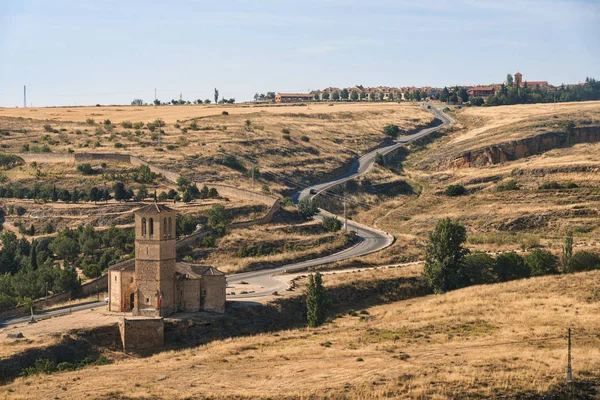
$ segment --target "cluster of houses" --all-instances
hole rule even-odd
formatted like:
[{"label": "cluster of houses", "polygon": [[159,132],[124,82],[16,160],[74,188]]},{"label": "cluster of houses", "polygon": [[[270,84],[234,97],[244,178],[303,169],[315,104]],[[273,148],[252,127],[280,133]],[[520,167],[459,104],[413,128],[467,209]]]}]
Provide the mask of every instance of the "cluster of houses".
[{"label": "cluster of houses", "polygon": [[[364,101],[389,101],[408,100],[407,94],[419,91],[421,95],[420,97],[425,99],[436,97],[444,89],[431,87],[389,87],[385,86],[371,87],[364,87],[359,85],[354,87],[342,88],[329,87],[325,89],[312,91],[309,93],[277,93],[275,97],[275,102],[280,103],[295,103],[300,102],[323,101],[353,100]],[[485,98],[494,95],[500,91],[502,84],[493,84],[485,86],[475,86],[467,87],[467,92],[470,97],[480,97]],[[514,85],[518,87],[551,87],[547,81],[524,81],[521,73],[517,72],[514,76]]]},{"label": "cluster of houses", "polygon": [[[288,103],[318,101],[358,100],[361,101],[387,101],[408,100],[407,94],[413,92],[418,91],[426,94],[426,97],[434,97],[443,90],[439,88],[427,87],[418,88],[416,87],[391,87],[385,86],[369,87],[358,86],[343,88],[329,87],[325,89],[312,91],[309,93],[278,93],[275,97],[275,102],[280,103]],[[356,95],[356,99],[351,98]]]}]

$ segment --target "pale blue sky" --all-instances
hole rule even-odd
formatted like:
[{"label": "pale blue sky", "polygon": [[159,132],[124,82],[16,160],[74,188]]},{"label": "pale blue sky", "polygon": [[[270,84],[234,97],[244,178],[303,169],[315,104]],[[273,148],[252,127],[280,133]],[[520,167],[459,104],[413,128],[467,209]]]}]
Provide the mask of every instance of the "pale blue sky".
[{"label": "pale blue sky", "polygon": [[600,80],[600,0],[553,1],[549,0],[450,0],[446,1],[368,0],[274,0],[202,1],[0,0],[0,106],[22,106],[23,84],[28,86],[28,106],[104,104],[128,104],[135,97],[151,102],[156,87],[161,101],[177,98],[182,91],[184,99],[211,98],[214,86],[226,97],[234,97],[239,101],[250,100],[255,92],[277,91],[288,92],[336,86],[366,85],[408,86],[470,84],[501,82],[507,74],[520,70],[526,80],[546,80],[554,84],[580,82],[590,75]]}]

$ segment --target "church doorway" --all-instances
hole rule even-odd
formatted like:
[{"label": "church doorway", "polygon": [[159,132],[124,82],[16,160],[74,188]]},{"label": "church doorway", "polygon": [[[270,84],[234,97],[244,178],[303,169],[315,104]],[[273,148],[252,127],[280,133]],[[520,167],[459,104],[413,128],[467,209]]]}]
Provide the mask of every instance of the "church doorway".
[{"label": "church doorway", "polygon": [[134,305],[135,295],[136,294],[132,293],[130,295],[130,310],[133,310],[134,309]]}]

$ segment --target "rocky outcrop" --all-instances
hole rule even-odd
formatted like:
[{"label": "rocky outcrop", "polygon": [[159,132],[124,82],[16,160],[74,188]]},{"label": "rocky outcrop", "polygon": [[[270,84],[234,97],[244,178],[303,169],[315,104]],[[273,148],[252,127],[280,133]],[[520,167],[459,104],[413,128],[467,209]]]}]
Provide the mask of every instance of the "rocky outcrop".
[{"label": "rocky outcrop", "polygon": [[572,132],[550,132],[519,140],[502,143],[462,153],[452,161],[450,166],[454,168],[481,167],[524,158],[533,155],[542,153],[556,148],[572,146],[579,143],[593,143],[600,142],[600,126],[575,128]]}]

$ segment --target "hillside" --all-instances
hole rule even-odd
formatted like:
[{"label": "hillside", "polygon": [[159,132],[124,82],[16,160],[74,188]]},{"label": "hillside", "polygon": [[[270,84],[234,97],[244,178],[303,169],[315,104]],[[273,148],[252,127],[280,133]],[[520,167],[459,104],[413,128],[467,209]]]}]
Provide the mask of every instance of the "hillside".
[{"label": "hillside", "polygon": [[[600,376],[600,304],[599,271],[569,275],[543,277],[487,286],[476,286],[440,295],[433,295],[385,304],[385,294],[374,292],[375,282],[389,281],[401,286],[413,285],[419,272],[417,266],[406,269],[389,269],[326,276],[325,282],[332,291],[350,295],[355,292],[353,304],[335,302],[334,309],[339,313],[330,324],[318,329],[291,329],[212,342],[205,346],[163,353],[148,358],[120,360],[114,364],[45,376],[20,378],[6,387],[7,398],[40,397],[80,398],[90,396],[101,398],[182,398],[192,396],[216,398],[370,398],[391,397],[414,398],[533,398],[545,393],[560,393],[564,386],[567,353],[566,331],[569,326],[573,331],[572,360],[577,398],[593,398]],[[356,296],[363,289],[373,293],[367,297]],[[125,369],[136,374],[124,374]]]},{"label": "hillside", "polygon": [[[361,259],[367,263],[398,262],[414,260],[420,257],[427,234],[438,219],[446,217],[458,218],[468,229],[471,247],[487,251],[518,250],[541,246],[559,253],[562,240],[568,231],[574,231],[576,247],[600,248],[600,229],[597,224],[600,206],[600,142],[593,142],[600,139],[600,101],[574,104],[552,104],[465,108],[451,112],[457,123],[436,139],[411,145],[384,166],[377,166],[366,176],[337,189],[338,194],[352,196],[348,212],[353,218],[365,223],[374,225],[395,235],[399,239],[390,249]],[[478,154],[491,154],[498,148],[509,154],[513,148],[513,158],[471,157],[481,162],[455,163],[461,154],[476,153],[474,149],[482,149]],[[462,185],[466,190],[466,194],[454,197],[443,194],[450,185]],[[561,130],[570,122],[574,122],[573,135]],[[581,138],[581,142],[563,142],[551,138]],[[539,140],[530,150],[519,152],[531,144],[528,140]]]}]

